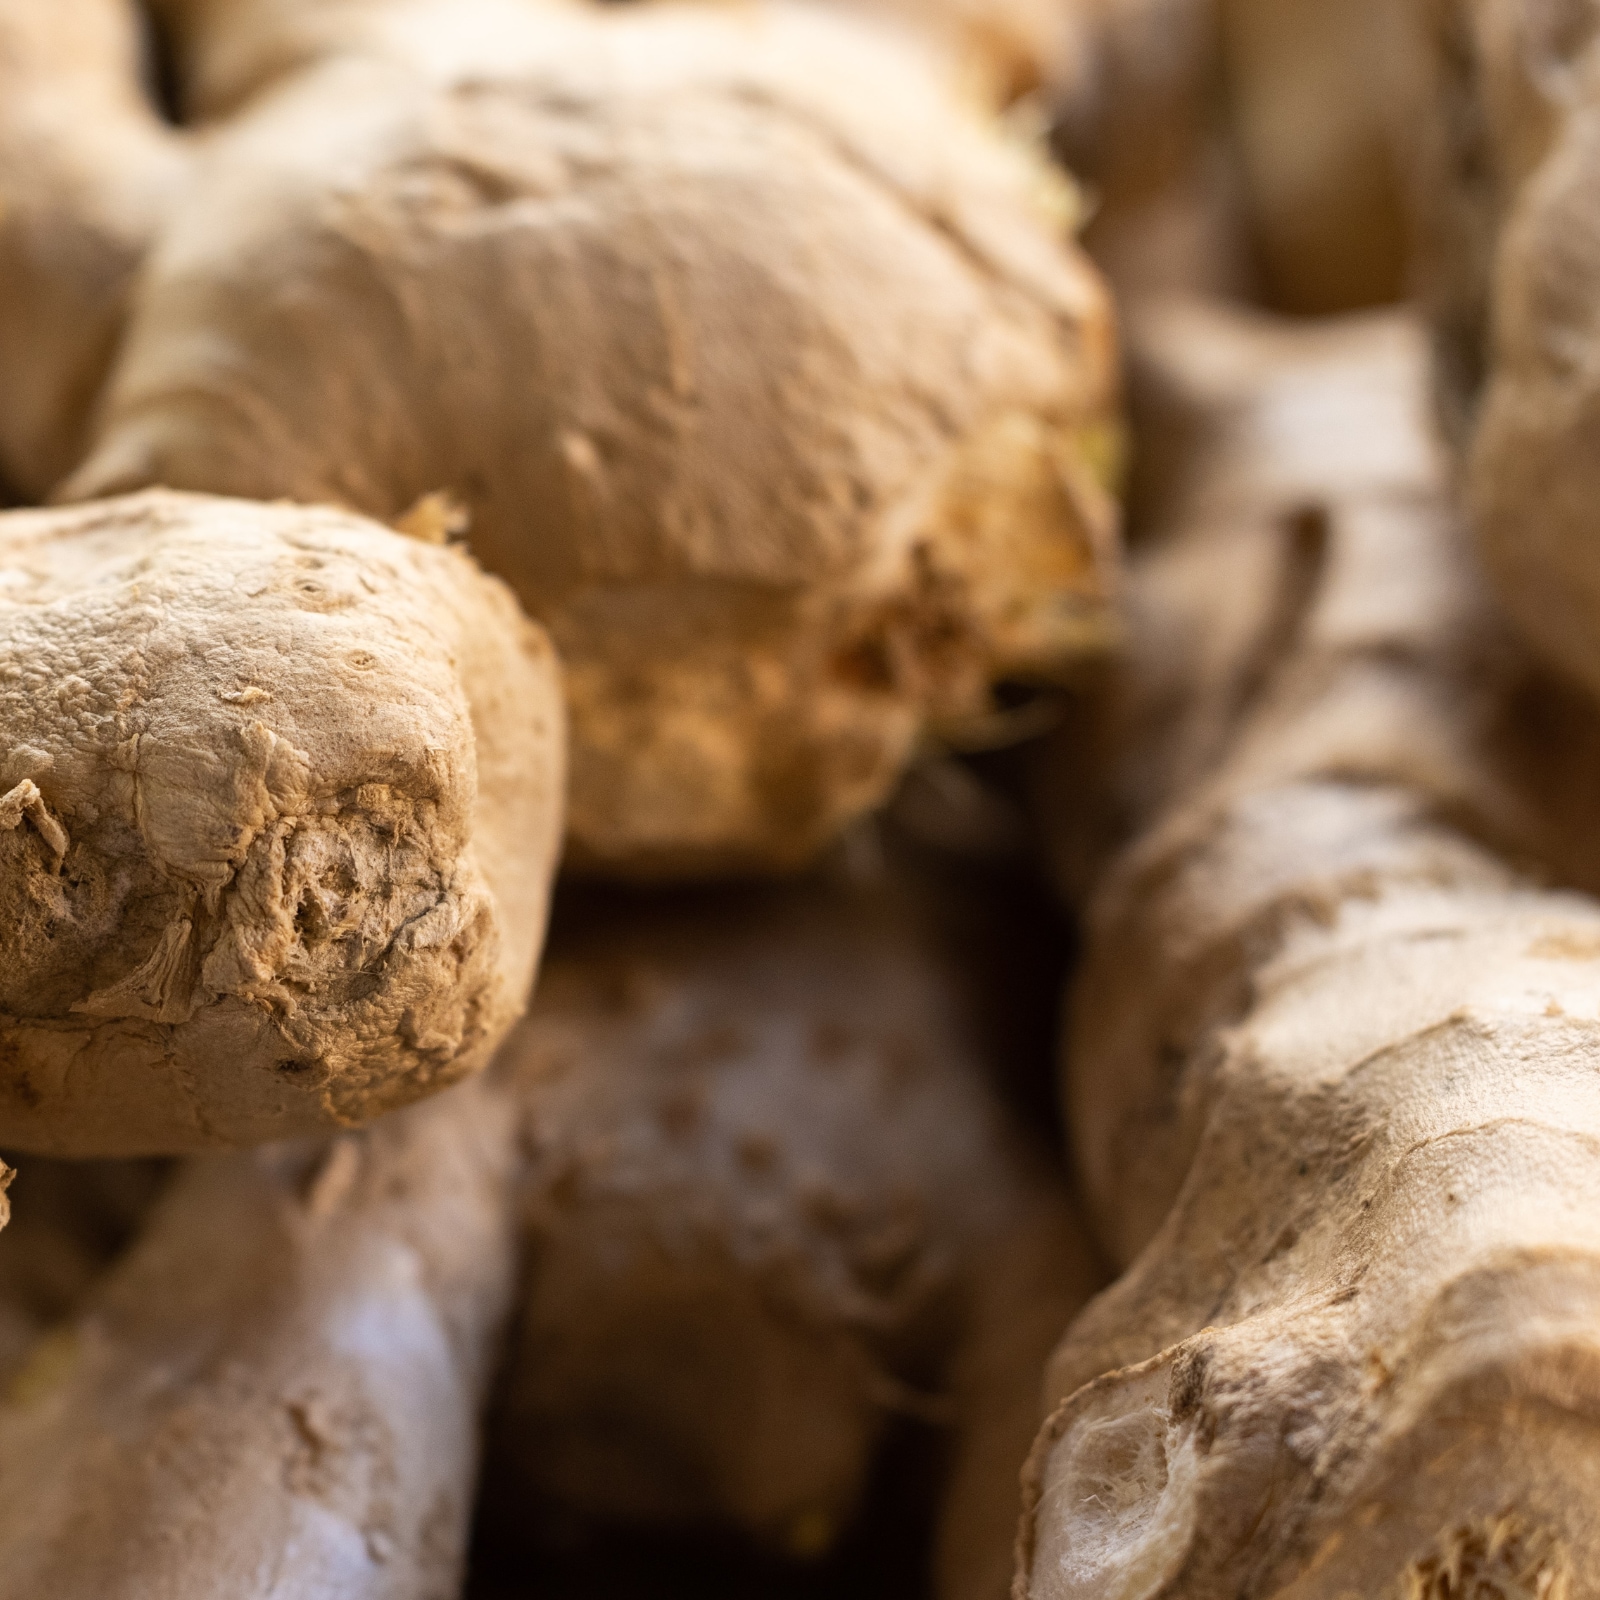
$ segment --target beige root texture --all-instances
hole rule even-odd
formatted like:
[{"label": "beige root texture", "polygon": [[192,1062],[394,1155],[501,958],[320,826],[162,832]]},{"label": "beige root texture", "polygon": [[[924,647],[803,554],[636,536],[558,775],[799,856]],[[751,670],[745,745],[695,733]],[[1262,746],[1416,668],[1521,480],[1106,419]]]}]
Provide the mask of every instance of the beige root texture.
[{"label": "beige root texture", "polygon": [[948,1438],[949,1462],[936,1561],[944,1600],[992,1600],[1006,1593],[1019,1503],[1018,1474],[1039,1422],[1043,1365],[1064,1321],[1095,1288],[1095,1269],[1059,1181],[1004,1103],[974,998],[927,908],[879,887],[814,887],[589,908],[556,940],[535,1007],[497,1064],[522,1107],[528,1160],[524,1286],[490,1452],[499,1518],[522,1528],[540,1501],[593,1520],[732,1530],[791,1554],[820,1555],[856,1512],[877,1447],[896,1418],[920,1418]]},{"label": "beige root texture", "polygon": [[[1538,680],[1485,613],[1460,554],[1426,429],[1422,340],[1399,321],[1302,331],[1214,310],[1169,307],[1143,327],[1173,408],[1189,407],[1197,458],[1169,480],[1166,512],[1132,582],[1139,652],[1124,692],[1125,803],[1144,826],[1095,899],[1071,1045],[1070,1094],[1082,1169],[1101,1235],[1128,1272],[1076,1322],[1054,1358],[1050,1388],[1060,1402],[1034,1453],[1016,1593],[1031,1600],[1205,1600],[1492,1595],[1522,1599],[1600,1595],[1600,1229],[1600,1105],[1593,1068],[1600,1010],[1600,906],[1584,895],[1541,888],[1536,869],[1595,884],[1588,820],[1565,837],[1562,784],[1591,796],[1596,726]],[[1526,741],[1546,749],[1546,770],[1519,759]]]},{"label": "beige root texture", "polygon": [[81,457],[88,414],[110,365],[134,274],[187,172],[186,153],[140,91],[141,38],[133,0],[5,0],[0,5],[0,373],[0,479],[18,493],[41,498]]},{"label": "beige root texture", "polygon": [[0,1597],[333,1595],[435,1600],[457,1592],[488,1360],[499,1350],[520,1232],[520,1304],[496,1409],[490,1479],[497,1509],[523,1527],[540,1503],[603,1521],[732,1529],[796,1555],[819,1555],[853,1515],[878,1446],[897,1418],[916,1417],[949,1440],[937,1570],[946,1600],[994,1600],[1006,1591],[1019,1499],[1019,1469],[1038,1426],[1043,1369],[1060,1326],[1092,1293],[1097,1273],[1058,1179],[999,1095],[984,1032],[930,914],[880,887],[732,894],[677,903],[592,903],[568,918],[538,1009],[487,1076],[330,1144],[197,1157],[179,1166],[151,1210],[162,1164],[22,1162],[17,1221],[0,1243]]},{"label": "beige root texture", "polygon": [[1506,604],[1536,648],[1595,693],[1600,690],[1600,536],[1593,510],[1600,487],[1595,460],[1600,431],[1600,390],[1589,353],[1599,339],[1594,191],[1600,160],[1600,31],[1593,8],[1579,4],[1537,5],[1520,0],[1437,0],[1420,6],[1423,73],[1431,93],[1432,148],[1418,184],[1429,244],[1426,276],[1438,333],[1442,387],[1450,417],[1469,449],[1469,501],[1482,552]]},{"label": "beige root texture", "polygon": [[[512,1108],[478,1081],[329,1145],[197,1157],[179,1171],[134,1245],[75,1314],[36,1342],[0,1401],[0,1595],[7,1600],[203,1600],[336,1595],[343,1600],[440,1600],[459,1593],[478,1447],[477,1420],[514,1274],[513,1212],[507,1204],[515,1155]],[[18,1183],[19,1219],[28,1216],[30,1163]]]},{"label": "beige root texture", "polygon": [[960,111],[935,66],[864,22],[784,6],[611,8],[377,0],[314,6],[166,1],[186,97],[203,137],[195,179],[149,260],[91,456],[66,491],[81,498],[149,484],[350,505],[392,521],[422,502],[470,520],[472,547],[550,628],[567,668],[572,721],[571,857],[577,865],[647,876],[797,866],[888,792],[928,724],[961,738],[988,714],[993,679],[1058,676],[1106,640],[1116,517],[1102,481],[1114,456],[1112,326],[1103,286],[1061,233],[1072,204],[1064,181]]},{"label": "beige root texture", "polygon": [[410,540],[345,514],[156,492],[74,510],[11,513],[0,520],[0,1133],[5,1146],[80,1155],[163,1152],[351,1126],[481,1067],[524,1005],[537,956],[560,825],[563,723],[558,674],[548,641],[462,553]]}]

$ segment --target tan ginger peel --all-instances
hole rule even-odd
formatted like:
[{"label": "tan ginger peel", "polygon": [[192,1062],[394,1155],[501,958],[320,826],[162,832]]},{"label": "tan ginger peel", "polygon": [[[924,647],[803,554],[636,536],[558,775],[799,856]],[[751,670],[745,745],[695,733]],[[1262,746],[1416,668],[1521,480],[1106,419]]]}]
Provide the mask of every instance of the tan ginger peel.
[{"label": "tan ginger peel", "polygon": [[1594,693],[1600,692],[1600,532],[1595,525],[1595,445],[1600,403],[1591,354],[1597,342],[1594,193],[1600,158],[1595,132],[1600,95],[1600,43],[1590,7],[1508,0],[1412,0],[1420,101],[1413,114],[1423,152],[1416,176],[1423,249],[1420,276],[1435,327],[1439,392],[1466,460],[1467,502],[1484,560],[1504,603],[1535,649]]},{"label": "tan ginger peel", "polygon": [[[1089,955],[1075,992],[1069,1082],[1081,1167],[1097,1221],[1127,1274],[1074,1324],[1053,1360],[1056,1412],[1036,1447],[1016,1593],[1030,1600],[1411,1597],[1483,1592],[1527,1599],[1600,1594],[1593,1498],[1600,1489],[1600,1173],[1594,1061],[1600,910],[1589,897],[1547,890],[1514,863],[1545,859],[1560,783],[1530,789],[1498,745],[1526,670],[1473,592],[1426,434],[1422,347],[1413,329],[1384,322],[1301,331],[1224,312],[1167,310],[1144,342],[1197,411],[1204,450],[1180,478],[1133,586],[1138,652],[1123,703],[1139,836],[1113,867],[1091,910]],[[1519,703],[1559,739],[1558,701]]]},{"label": "tan ginger peel", "polygon": [[961,738],[988,713],[995,678],[1057,678],[1107,640],[1116,519],[1103,482],[1115,461],[1113,332],[1104,286],[1062,235],[1071,213],[1063,179],[962,111],[916,48],[850,19],[778,4],[747,10],[672,5],[611,9],[401,0],[218,7],[170,0],[163,8],[206,157],[149,259],[91,453],[66,490],[78,498],[157,482],[253,497],[339,502],[391,520],[443,489],[469,514],[473,548],[549,627],[566,665],[573,734],[571,856],[576,865],[646,877],[796,867],[886,796],[929,726]]},{"label": "tan ginger peel", "polygon": [[523,1212],[527,1239],[522,1295],[493,1432],[493,1503],[507,1527],[521,1527],[541,1501],[595,1522],[730,1531],[790,1555],[819,1556],[858,1516],[880,1445],[904,1416],[932,1425],[928,1446],[948,1452],[934,1567],[941,1600],[994,1600],[1006,1590],[1019,1503],[1018,1474],[1039,1421],[1044,1362],[1062,1323],[1091,1293],[1097,1274],[1061,1182],[996,1089],[999,1066],[971,985],[929,906],[890,889],[811,886],[599,907],[556,941],[537,1003],[498,1064],[522,1107],[529,1160]]},{"label": "tan ginger peel", "polygon": [[427,546],[342,513],[153,493],[71,510],[9,513],[0,522],[0,1144],[67,1154],[163,1153],[355,1125],[481,1067],[524,1005],[538,953],[560,824],[564,729],[556,664],[547,640],[461,551]]},{"label": "tan ginger peel", "polygon": [[[887,891],[815,887],[662,903],[604,903],[565,926],[536,1009],[486,1077],[333,1143],[191,1158],[110,1271],[81,1214],[102,1189],[115,1200],[138,1164],[98,1163],[63,1198],[60,1163],[24,1162],[17,1227],[0,1243],[0,1595],[275,1594],[283,1585],[423,1600],[454,1590],[476,1458],[473,1425],[511,1298],[513,1239],[521,1231],[519,1302],[491,1420],[490,1509],[517,1531],[550,1504],[599,1524],[722,1530],[799,1557],[819,1557],[857,1515],[881,1445],[899,1419],[917,1417],[947,1462],[938,1526],[937,1581],[944,1600],[995,1600],[1008,1579],[1022,1462],[1039,1422],[1042,1369],[1060,1325],[1091,1292],[1096,1272],[1060,1182],[998,1094],[987,1033],[929,908]],[[39,1283],[32,1268],[66,1241],[65,1272]]]},{"label": "tan ginger peel", "polygon": [[[85,1295],[75,1312],[36,1343],[0,1399],[0,1595],[6,1600],[130,1600],[337,1594],[344,1600],[435,1600],[460,1593],[478,1452],[478,1418],[513,1280],[513,1212],[506,1202],[515,1162],[512,1109],[480,1081],[331,1142],[198,1157],[181,1166],[128,1252]],[[24,1170],[19,1215],[29,1206]]]}]

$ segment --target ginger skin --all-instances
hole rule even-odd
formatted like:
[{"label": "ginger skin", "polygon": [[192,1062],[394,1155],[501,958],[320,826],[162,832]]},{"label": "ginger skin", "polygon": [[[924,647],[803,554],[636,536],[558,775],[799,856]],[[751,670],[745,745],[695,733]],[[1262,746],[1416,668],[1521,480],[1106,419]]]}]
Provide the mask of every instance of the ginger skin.
[{"label": "ginger skin", "polygon": [[[1380,321],[1302,331],[1221,311],[1168,309],[1141,339],[1195,410],[1196,457],[1170,480],[1166,507],[1131,583],[1136,649],[1121,703],[1127,806],[1140,830],[1095,897],[1069,1052],[1069,1088],[1083,1175],[1102,1238],[1127,1274],[1076,1321],[1054,1358],[1050,1387],[1060,1404],[1035,1449],[1015,1594],[1028,1600],[1408,1597],[1482,1591],[1518,1597],[1600,1595],[1593,1493],[1600,1489],[1600,1170],[1592,1061],[1600,974],[1600,905],[1544,888],[1516,862],[1571,872],[1587,850],[1549,851],[1540,811],[1557,802],[1502,757],[1507,705],[1527,670],[1484,606],[1461,554],[1425,423],[1425,360],[1415,329]],[[1551,735],[1556,703],[1532,711]]]},{"label": "ginger skin", "polygon": [[[1039,1425],[1042,1369],[1060,1326],[1092,1292],[1098,1273],[1058,1178],[997,1094],[981,1028],[925,906],[877,888],[810,887],[663,902],[600,903],[565,925],[537,1008],[487,1075],[328,1145],[291,1144],[183,1162],[132,1246],[98,1283],[29,1284],[28,1231],[85,1232],[52,1192],[50,1163],[23,1162],[17,1229],[0,1239],[0,1313],[59,1318],[5,1374],[0,1422],[0,1598],[332,1594],[424,1600],[455,1593],[476,1457],[475,1422],[515,1288],[519,1304],[492,1419],[492,1506],[522,1528],[541,1501],[610,1524],[709,1528],[814,1557],[850,1522],[878,1445],[897,1416],[920,1415],[949,1440],[936,1566],[943,1600],[998,1600],[1008,1581],[1023,1458]],[[91,1180],[115,1189],[113,1163]]]},{"label": "ginger skin", "polygon": [[513,1279],[513,1114],[507,1103],[479,1081],[324,1146],[282,1145],[257,1152],[196,1157],[182,1167],[134,1245],[72,1318],[37,1343],[0,1402],[0,1595],[6,1600],[170,1600],[337,1595],[343,1600],[439,1600],[460,1592],[478,1449],[478,1416]]},{"label": "ginger skin", "polygon": [[1227,124],[1243,180],[1245,220],[1250,232],[1262,299],[1279,311],[1302,315],[1326,314],[1393,302],[1404,294],[1407,250],[1403,180],[1393,151],[1388,63],[1392,56],[1389,0],[1218,0],[1220,52],[1228,105]]},{"label": "ginger skin", "polygon": [[941,49],[964,92],[979,103],[1002,108],[1029,94],[1052,90],[1074,74],[1083,45],[1084,13],[1098,9],[1077,0],[925,0],[829,0],[845,8],[895,24]]},{"label": "ginger skin", "polygon": [[1237,163],[1218,131],[1221,46],[1216,0],[1079,0],[1071,7],[1076,41],[1066,69],[1045,90],[1055,150],[1092,195],[1092,214],[1084,232],[1085,245],[1121,295],[1172,289],[1242,294],[1253,287]]},{"label": "ginger skin", "polygon": [[540,1500],[595,1522],[730,1531],[779,1551],[816,1557],[854,1518],[877,1447],[898,1415],[940,1424],[950,1443],[934,1570],[942,1600],[998,1600],[1009,1580],[1021,1465],[1039,1423],[1043,1364],[1063,1322],[1096,1286],[1096,1271],[1060,1182],[995,1090],[995,1068],[959,965],[941,945],[929,907],[885,886],[814,886],[597,905],[558,933],[534,1008],[496,1066],[524,1110],[526,1258],[508,1369],[494,1417],[489,1482],[500,1522],[520,1528]]},{"label": "ginger skin", "polygon": [[480,1068],[524,1005],[537,957],[560,826],[563,722],[557,669],[547,640],[461,552],[421,544],[344,514],[155,492],[89,507],[0,517],[0,1146],[73,1155],[164,1153],[354,1126]]},{"label": "ginger skin", "polygon": [[325,6],[170,2],[163,8],[206,156],[150,257],[88,459],[62,492],[76,499],[149,484],[350,505],[390,521],[439,490],[461,502],[475,551],[549,628],[566,666],[573,734],[569,857],[576,867],[646,878],[795,868],[888,794],[927,726],[960,738],[987,715],[996,678],[1057,678],[1107,641],[1116,516],[1103,482],[1114,454],[1114,335],[1104,286],[1062,234],[1071,205],[1065,182],[961,110],[921,53],[852,18],[786,6],[597,8],[430,0],[342,0]]}]

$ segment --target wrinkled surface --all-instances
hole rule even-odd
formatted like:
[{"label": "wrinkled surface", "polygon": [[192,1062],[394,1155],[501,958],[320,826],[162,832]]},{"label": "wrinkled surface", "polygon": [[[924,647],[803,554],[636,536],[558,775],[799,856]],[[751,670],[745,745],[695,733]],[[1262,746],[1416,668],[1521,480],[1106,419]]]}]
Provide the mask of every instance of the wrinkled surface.
[{"label": "wrinkled surface", "polygon": [[567,666],[574,739],[570,834],[576,864],[641,875],[794,867],[887,793],[929,720],[955,732],[986,713],[993,678],[1055,676],[1105,640],[1116,519],[1102,483],[1113,456],[1113,335],[1103,286],[1061,234],[1071,206],[1061,179],[966,116],[916,50],[870,26],[784,6],[617,8],[349,1],[328,7],[170,5],[186,92],[208,123],[192,189],[151,256],[90,458],[65,491],[78,497],[157,482],[257,497],[340,502],[391,520],[440,490],[469,513],[473,548],[548,626]]},{"label": "wrinkled surface", "polygon": [[878,1443],[897,1414],[947,1426],[952,1458],[940,1529],[939,1591],[950,1600],[992,1600],[1005,1592],[1017,1514],[1017,1473],[1037,1425],[1043,1361],[1064,1317],[1088,1297],[1094,1273],[1061,1187],[1000,1100],[962,976],[942,952],[926,913],[881,887],[818,887],[598,906],[557,939],[536,1006],[496,1065],[523,1104],[528,1158],[525,1285],[495,1432],[497,1511],[522,1526],[540,1499],[596,1520],[737,1531],[790,1554],[818,1556],[852,1519]]},{"label": "wrinkled surface", "polygon": [[[1529,698],[1529,671],[1475,593],[1424,425],[1425,363],[1416,330],[1380,321],[1304,332],[1216,311],[1167,311],[1148,340],[1195,409],[1199,447],[1133,580],[1136,635],[1149,643],[1124,683],[1125,805],[1142,830],[1114,865],[1091,910],[1088,957],[1074,999],[1069,1095],[1094,1218],[1127,1274],[1075,1323],[1055,1355],[1049,1388],[1061,1403],[1035,1449],[1018,1592],[1029,1600],[1490,1595],[1521,1597],[1600,1594],[1592,1499],[1600,1484],[1600,1106],[1593,1069],[1600,976],[1600,909],[1589,897],[1540,888],[1528,864],[1594,883],[1587,842],[1558,848],[1564,786],[1584,783],[1597,730],[1556,693]],[[1511,723],[1533,722],[1552,752],[1543,771],[1513,762]]]},{"label": "wrinkled surface", "polygon": [[503,589],[456,551],[427,546],[342,514],[157,493],[70,511],[13,513],[0,520],[0,1139],[10,1146],[84,1155],[167,1151],[358,1123],[480,1067],[524,1003],[538,949],[560,815],[561,711],[553,652]]},{"label": "wrinkled surface", "polygon": [[[132,1248],[74,1317],[37,1343],[0,1402],[0,1594],[8,1600],[218,1600],[324,1600],[444,1600],[459,1593],[476,1464],[478,1412],[512,1281],[512,1115],[499,1098],[478,1082],[327,1145],[197,1158],[182,1169]],[[19,1216],[27,1205],[25,1163],[18,1193]]]}]

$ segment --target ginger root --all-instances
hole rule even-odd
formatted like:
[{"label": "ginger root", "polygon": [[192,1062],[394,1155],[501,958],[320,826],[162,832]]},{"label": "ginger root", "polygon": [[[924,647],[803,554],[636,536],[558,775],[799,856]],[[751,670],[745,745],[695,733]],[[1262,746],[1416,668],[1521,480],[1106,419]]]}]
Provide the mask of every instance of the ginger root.
[{"label": "ginger root", "polygon": [[460,505],[475,550],[550,628],[565,664],[572,724],[571,857],[577,866],[643,876],[795,867],[887,795],[927,725],[960,737],[989,712],[992,680],[1059,676],[1107,640],[1115,513],[1102,481],[1115,454],[1113,332],[1103,285],[1060,233],[1071,207],[1064,180],[957,109],[938,70],[864,22],[787,6],[583,8],[476,0],[344,0],[324,5],[169,0],[162,6],[205,157],[148,263],[89,458],[64,490],[77,499],[149,484],[350,505],[389,520],[442,491]]},{"label": "ginger root", "polygon": [[0,1408],[0,1598],[332,1594],[415,1600],[455,1594],[475,1470],[476,1420],[523,1256],[507,1372],[492,1415],[491,1505],[523,1526],[540,1502],[604,1521],[733,1530],[793,1555],[818,1556],[851,1519],[880,1441],[907,1414],[948,1435],[936,1569],[944,1600],[998,1600],[1009,1578],[1022,1463],[1039,1423],[1043,1366],[1060,1327],[1095,1287],[1097,1272],[1057,1175],[998,1094],[986,1034],[926,906],[874,888],[811,887],[674,901],[594,901],[570,911],[536,1010],[488,1074],[354,1135],[181,1163],[127,1251],[100,1281],[31,1288],[28,1229],[72,1235],[91,1270],[105,1254],[78,1211],[128,1185],[120,1163],[91,1168],[64,1208],[49,1163],[23,1163],[18,1228],[0,1239],[0,1333],[13,1299],[45,1329],[8,1372]]},{"label": "ginger root", "polygon": [[539,949],[560,824],[563,726],[557,671],[547,640],[460,551],[422,545],[345,514],[156,492],[83,508],[0,517],[0,1144],[68,1155],[165,1153],[350,1126],[439,1088],[482,1065],[524,1005]]},{"label": "ginger root", "polygon": [[899,1415],[947,1428],[951,1447],[935,1570],[944,1600],[994,1600],[1006,1591],[1019,1503],[1018,1474],[1039,1421],[1043,1363],[1064,1321],[1093,1291],[1096,1270],[1058,1180],[999,1096],[974,994],[936,932],[932,911],[881,886],[839,885],[593,905],[557,935],[535,1008],[496,1064],[523,1108],[528,1157],[523,1290],[492,1434],[491,1498],[503,1522],[525,1527],[537,1501],[595,1521],[736,1531],[774,1549],[815,1557],[852,1521],[878,1444]]},{"label": "ginger root", "polygon": [[337,1595],[343,1600],[439,1600],[459,1593],[476,1468],[478,1415],[513,1277],[511,1108],[480,1081],[325,1146],[284,1145],[252,1153],[195,1157],[179,1171],[134,1245],[72,1318],[37,1342],[0,1404],[0,1595],[6,1600],[202,1600]]},{"label": "ginger root", "polygon": [[38,499],[81,458],[88,415],[110,365],[136,269],[187,173],[187,153],[139,90],[141,39],[133,0],[0,0],[0,373],[0,476],[13,491]]},{"label": "ginger root", "polygon": [[[1075,1135],[1095,1219],[1126,1275],[1074,1324],[1051,1365],[1058,1408],[1035,1449],[1017,1592],[1030,1600],[1496,1594],[1519,1597],[1600,1595],[1600,1537],[1591,1511],[1600,1482],[1600,1105],[1592,1070],[1600,976],[1600,905],[1538,884],[1543,795],[1500,757],[1509,696],[1528,678],[1463,562],[1425,423],[1425,356],[1416,331],[1398,320],[1300,330],[1220,311],[1168,309],[1144,339],[1197,409],[1198,460],[1172,478],[1168,510],[1132,580],[1136,650],[1122,705],[1129,811],[1143,826],[1095,898],[1068,1060]],[[1549,736],[1554,707],[1521,704]]]},{"label": "ginger root", "polygon": [[1438,335],[1441,385],[1451,420],[1468,449],[1468,501],[1482,553],[1505,603],[1534,647],[1593,692],[1600,692],[1600,543],[1592,511],[1600,485],[1594,458],[1600,427],[1600,389],[1588,356],[1597,340],[1594,188],[1600,157],[1595,131],[1600,97],[1600,33],[1588,7],[1536,5],[1519,0],[1435,0],[1422,11],[1423,75],[1431,95],[1431,153],[1418,182],[1428,248],[1425,276]]}]

